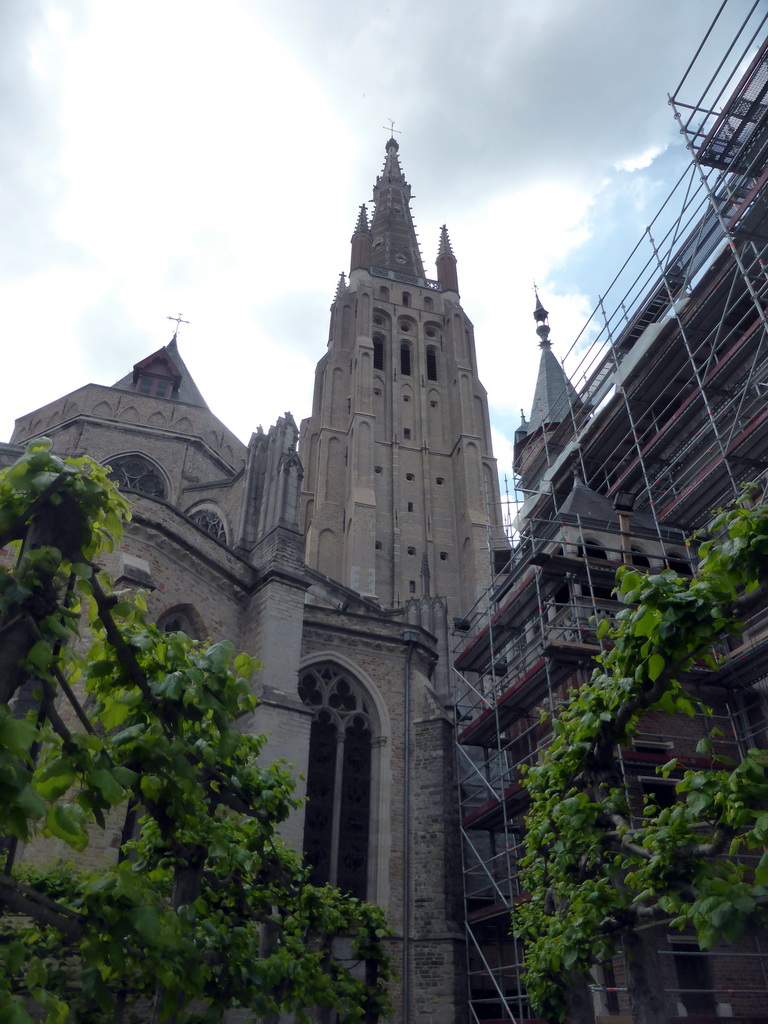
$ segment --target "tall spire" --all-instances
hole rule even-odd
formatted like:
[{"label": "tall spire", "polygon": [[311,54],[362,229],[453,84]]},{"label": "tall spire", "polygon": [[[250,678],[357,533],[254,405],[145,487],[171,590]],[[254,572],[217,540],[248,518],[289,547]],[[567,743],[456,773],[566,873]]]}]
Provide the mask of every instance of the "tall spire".
[{"label": "tall spire", "polygon": [[444,223],[441,228],[439,247],[436,262],[438,281],[442,290],[458,292],[458,282],[456,266],[457,261],[453,252],[446,225]]},{"label": "tall spire", "polygon": [[371,224],[372,246],[371,265],[396,272],[400,272],[423,278],[425,276],[418,243],[410,209],[411,188],[404,177],[398,157],[399,145],[393,137],[386,144],[386,156],[383,171],[377,178],[373,193],[375,208]]}]

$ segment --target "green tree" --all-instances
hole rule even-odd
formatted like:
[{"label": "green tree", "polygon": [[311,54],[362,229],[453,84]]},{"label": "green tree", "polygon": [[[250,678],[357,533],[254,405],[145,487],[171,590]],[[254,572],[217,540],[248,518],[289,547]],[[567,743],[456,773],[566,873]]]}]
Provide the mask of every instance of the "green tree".
[{"label": "green tree", "polygon": [[[692,928],[702,949],[737,938],[747,926],[765,927],[768,892],[768,751],[752,749],[736,764],[714,757],[711,733],[700,741],[698,752],[711,757],[708,770],[682,772],[674,758],[660,770],[665,777],[682,775],[676,783],[677,802],[663,809],[648,800],[640,824],[632,817],[618,759],[620,747],[628,747],[645,714],[660,711],[673,716],[712,712],[685,682],[692,667],[719,668],[713,645],[726,634],[738,634],[743,615],[765,603],[768,574],[768,509],[746,496],[735,508],[717,516],[699,550],[700,562],[694,578],[681,578],[671,570],[644,575],[626,566],[619,570],[617,591],[624,606],[613,625],[600,623],[606,647],[588,684],[571,692],[568,706],[552,721],[553,741],[523,781],[531,796],[520,885],[531,895],[516,914],[515,929],[526,945],[525,983],[534,1009],[549,1021],[590,1018],[584,995],[589,969],[624,948],[628,955],[628,985],[634,1020],[640,1024],[658,1024],[666,1019],[664,997],[653,974],[654,953],[640,926],[659,921],[674,929]],[[742,855],[754,851],[748,868]]]},{"label": "green tree", "polygon": [[[0,863],[0,1023],[169,1021],[178,1024],[219,1022],[228,1007],[246,1007],[257,1018],[287,1009],[303,1020],[313,1007],[323,1020],[334,1009],[344,1021],[373,1021],[386,1006],[387,963],[380,940],[388,934],[381,911],[328,887],[312,887],[297,855],[282,843],[275,829],[298,804],[287,768],[259,760],[264,737],[240,734],[232,723],[255,707],[250,680],[259,663],[224,643],[202,644],[181,633],[162,634],[148,619],[142,595],[111,593],[96,560],[119,542],[128,507],[100,465],[86,459],[59,459],[39,440],[0,479],[0,548],[10,549],[9,567],[0,573],[0,826],[5,864]],[[94,872],[63,864],[29,870],[17,864],[16,844],[55,837],[80,854],[99,830],[117,831],[118,857]],[[346,959],[339,957],[337,938],[343,936]]]}]

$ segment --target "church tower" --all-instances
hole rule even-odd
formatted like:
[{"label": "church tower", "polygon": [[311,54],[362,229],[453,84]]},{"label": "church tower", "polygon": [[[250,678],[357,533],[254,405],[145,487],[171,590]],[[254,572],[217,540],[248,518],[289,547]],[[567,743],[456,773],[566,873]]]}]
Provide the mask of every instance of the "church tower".
[{"label": "church tower", "polygon": [[504,550],[496,467],[492,452],[486,392],[477,375],[473,326],[460,305],[456,261],[445,225],[440,231],[436,280],[426,278],[410,208],[411,189],[401,170],[396,139],[387,141],[384,167],[374,186],[372,219],[361,205],[352,238],[349,280],[342,273],[332,305],[328,349],[317,365],[312,415],[302,423],[300,449],[304,470],[303,517],[309,565],[389,607],[401,606],[414,597],[445,596],[453,616],[470,607],[490,580],[493,549]]}]

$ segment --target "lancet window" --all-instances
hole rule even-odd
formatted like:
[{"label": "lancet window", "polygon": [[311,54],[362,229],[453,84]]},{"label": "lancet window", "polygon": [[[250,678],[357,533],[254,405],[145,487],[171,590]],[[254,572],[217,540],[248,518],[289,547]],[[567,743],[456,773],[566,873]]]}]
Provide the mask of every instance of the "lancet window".
[{"label": "lancet window", "polygon": [[402,376],[411,376],[411,346],[406,342],[402,342],[400,349],[400,371]]},{"label": "lancet window", "polygon": [[382,336],[378,335],[374,335],[373,340],[373,361],[374,369],[384,370],[384,340]]},{"label": "lancet window", "polygon": [[312,884],[321,885],[328,882],[361,899],[366,898],[370,825],[372,746],[372,710],[361,688],[351,675],[335,664],[327,663],[306,669],[300,677],[299,694],[302,703],[315,712],[311,724],[304,834],[304,857],[310,868]]}]

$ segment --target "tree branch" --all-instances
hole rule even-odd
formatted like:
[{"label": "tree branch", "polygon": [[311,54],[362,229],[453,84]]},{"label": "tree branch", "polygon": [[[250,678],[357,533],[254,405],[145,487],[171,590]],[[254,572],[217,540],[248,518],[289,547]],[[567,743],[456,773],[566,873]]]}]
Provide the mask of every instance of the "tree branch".
[{"label": "tree branch", "polygon": [[86,917],[65,907],[34,889],[24,885],[8,875],[0,874],[0,900],[12,911],[32,918],[41,924],[54,927],[75,943],[84,935],[87,922]]},{"label": "tree branch", "polygon": [[[85,713],[61,670],[54,660],[48,669],[68,699],[83,727],[90,733],[95,732],[92,724]],[[35,637],[39,640],[46,640],[33,617],[27,613],[26,618]],[[50,708],[46,705],[46,712],[51,716]]]},{"label": "tree branch", "polygon": [[91,579],[90,583],[102,623],[109,641],[114,649],[119,661],[127,669],[130,679],[146,699],[153,705],[160,703],[152,692],[145,675],[138,663],[134,650],[121,634],[111,614],[110,607],[112,601],[102,588],[96,577],[97,567],[92,567],[94,574]]},{"label": "tree branch", "polygon": [[734,834],[733,830],[729,830],[719,827],[716,830],[710,842],[703,844],[683,846],[676,851],[676,856],[682,859],[708,858],[713,857],[721,853],[725,846],[727,839]]},{"label": "tree branch", "polygon": [[[632,853],[646,860],[651,860],[654,854],[647,849],[636,844],[629,839],[627,833],[621,834],[611,833],[615,835],[620,845]],[[618,829],[629,828],[629,823],[622,816],[617,813],[608,813],[607,817]]]}]

